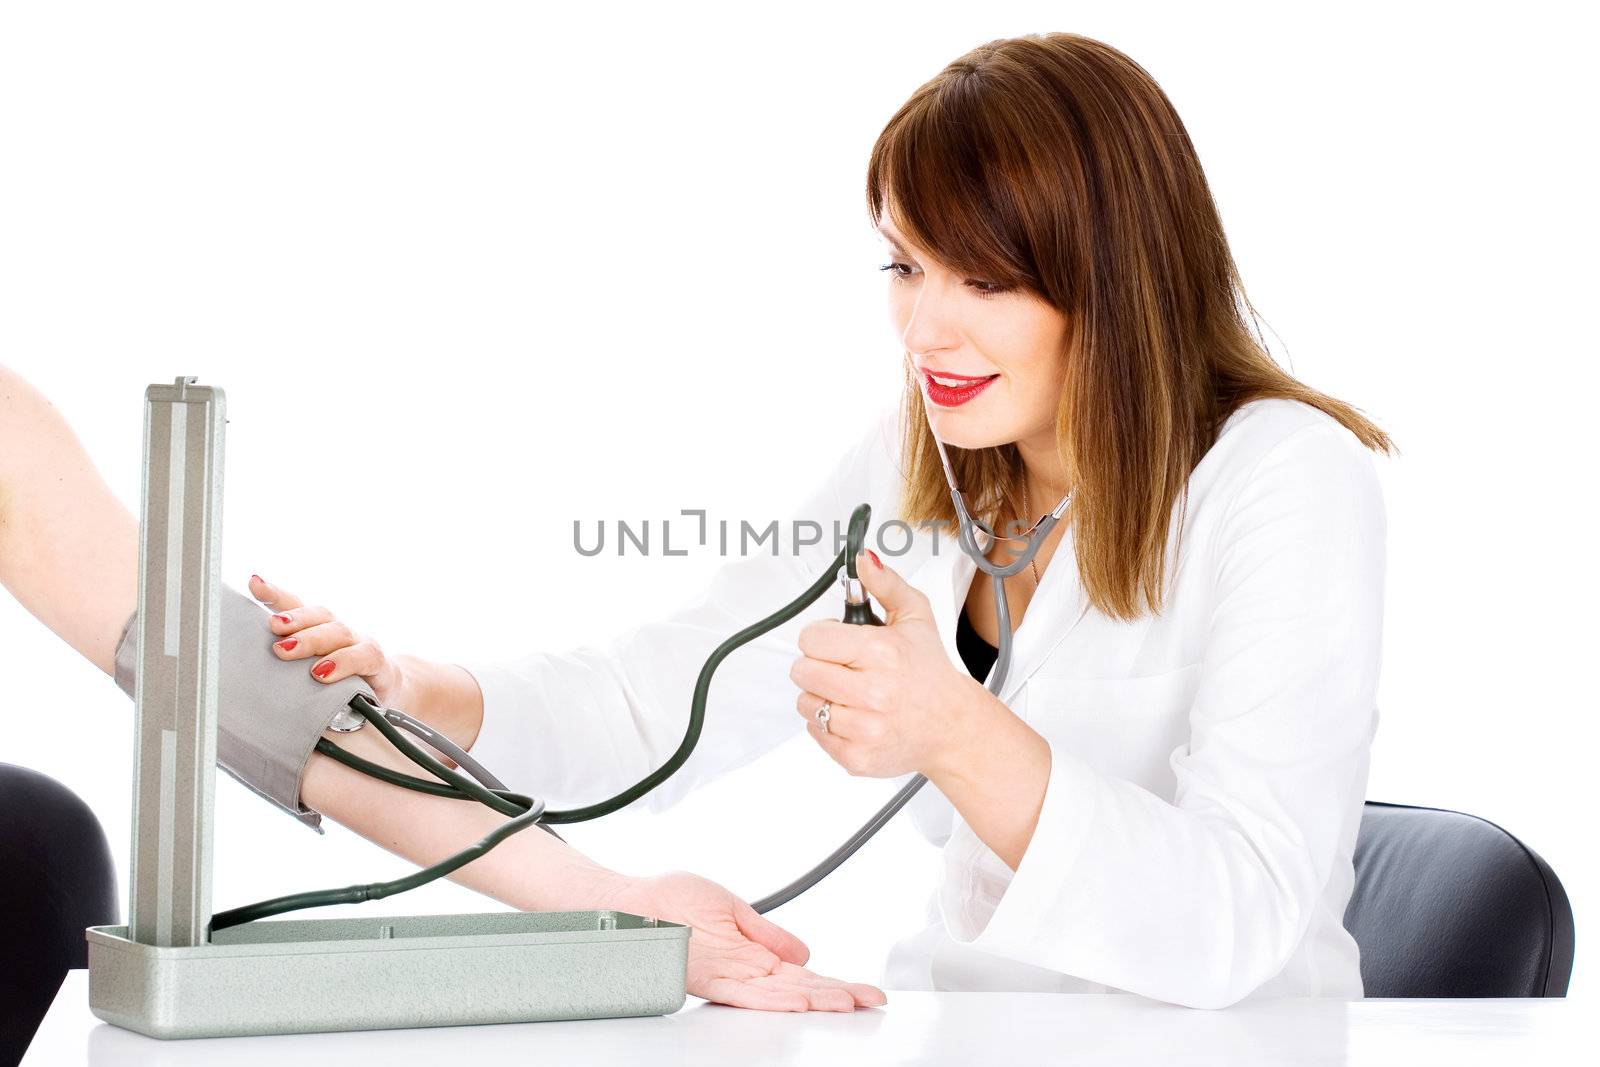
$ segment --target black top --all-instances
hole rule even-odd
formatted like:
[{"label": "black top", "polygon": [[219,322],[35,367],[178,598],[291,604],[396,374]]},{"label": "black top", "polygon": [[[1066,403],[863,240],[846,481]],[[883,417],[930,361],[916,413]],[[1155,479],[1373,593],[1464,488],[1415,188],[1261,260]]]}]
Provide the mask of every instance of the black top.
[{"label": "black top", "polygon": [[970,621],[964,605],[958,620],[956,640],[959,653],[969,673],[981,683],[985,680],[998,654],[998,649],[985,641],[977,634]]}]

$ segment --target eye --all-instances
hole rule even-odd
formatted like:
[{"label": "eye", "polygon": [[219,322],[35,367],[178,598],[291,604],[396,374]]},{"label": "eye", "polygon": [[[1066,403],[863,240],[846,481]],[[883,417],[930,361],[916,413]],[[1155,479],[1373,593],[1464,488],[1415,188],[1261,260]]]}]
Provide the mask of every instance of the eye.
[{"label": "eye", "polygon": [[[1000,283],[996,283],[975,279],[970,279],[965,283],[981,296],[992,296],[1010,291],[1013,287]],[[907,264],[897,261],[892,261],[877,267],[881,271],[891,271],[891,279],[904,280],[910,276],[909,272],[913,269]]]}]

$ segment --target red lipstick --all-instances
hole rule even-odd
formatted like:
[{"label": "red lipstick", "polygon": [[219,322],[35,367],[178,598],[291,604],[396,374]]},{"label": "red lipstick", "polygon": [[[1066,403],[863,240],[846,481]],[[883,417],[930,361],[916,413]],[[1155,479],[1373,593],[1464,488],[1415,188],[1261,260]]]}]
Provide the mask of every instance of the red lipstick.
[{"label": "red lipstick", "polygon": [[1000,375],[977,376],[962,375],[945,372],[938,372],[938,376],[948,381],[962,381],[968,384],[953,387],[936,381],[932,372],[924,370],[923,373],[929,398],[937,405],[943,407],[954,407],[962,405],[976,397]]}]

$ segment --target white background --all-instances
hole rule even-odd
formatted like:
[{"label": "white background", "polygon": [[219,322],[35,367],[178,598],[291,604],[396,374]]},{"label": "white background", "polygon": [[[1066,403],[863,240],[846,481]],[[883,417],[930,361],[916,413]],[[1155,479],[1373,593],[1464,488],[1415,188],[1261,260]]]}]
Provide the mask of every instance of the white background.
[{"label": "white background", "polygon": [[[716,555],[580,558],[571,547],[572,520],[660,520],[697,506],[731,518],[782,515],[899,386],[898,353],[861,190],[870,144],[901,101],[954,57],[991,38],[1049,29],[1082,32],[1124,50],[1157,78],[1188,125],[1273,352],[1302,380],[1357,405],[1393,435],[1403,454],[1384,464],[1390,559],[1384,659],[1370,798],[1460,809],[1500,822],[1554,865],[1585,932],[1600,913],[1600,866],[1593,847],[1596,726],[1593,528],[1595,227],[1591,39],[1571,8],[1350,5],[1308,15],[1300,5],[903,4],[800,8],[487,4],[51,4],[0,7],[0,357],[54,400],[123,502],[138,511],[143,387],[189,373],[228,392],[224,580],[239,589],[252,571],[328,606],[390,648],[446,660],[575,647],[667,611],[702,589]],[[879,805],[888,783],[849,778],[804,737],[657,815],[631,812],[569,831],[584,850],[629,873],[688,867],[753,899],[807,869]],[[132,706],[115,685],[8,599],[0,597],[0,759],[44,770],[84,796],[104,822],[126,887]],[[841,871],[774,917],[809,942],[818,971],[872,982],[892,940],[919,926],[938,855],[899,820]],[[399,876],[408,865],[332,823],[320,839],[219,774],[216,907],[287,892]],[[367,907],[375,912],[471,910],[500,906],[449,883]],[[1582,944],[1572,991],[1587,988]]]}]

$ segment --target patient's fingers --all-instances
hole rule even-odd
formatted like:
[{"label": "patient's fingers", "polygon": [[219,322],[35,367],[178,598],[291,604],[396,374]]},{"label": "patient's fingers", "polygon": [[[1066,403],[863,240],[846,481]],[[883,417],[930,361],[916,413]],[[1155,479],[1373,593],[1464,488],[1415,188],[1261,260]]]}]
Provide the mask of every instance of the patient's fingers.
[{"label": "patient's fingers", "polygon": [[720,976],[705,980],[703,984],[697,983],[697,994],[710,1001],[735,1007],[772,1011],[803,1012],[810,1009],[809,999],[803,991],[790,987],[776,988],[757,979],[748,979]]},{"label": "patient's fingers", "polygon": [[804,969],[785,964],[765,978],[764,984],[771,988],[795,992],[807,998],[809,1010],[851,1012],[857,1005],[856,996],[838,980],[819,975]]},{"label": "patient's fingers", "polygon": [[[870,984],[848,982],[807,970],[797,977],[801,984],[820,988],[841,989],[850,994],[856,1006],[871,1007],[884,1005],[887,1000],[886,994],[880,989]],[[785,973],[781,967],[779,973]]]},{"label": "patient's fingers", "polygon": [[251,594],[268,607],[276,611],[301,607],[303,602],[297,597],[262,580],[259,575],[252,575],[249,584]]}]

